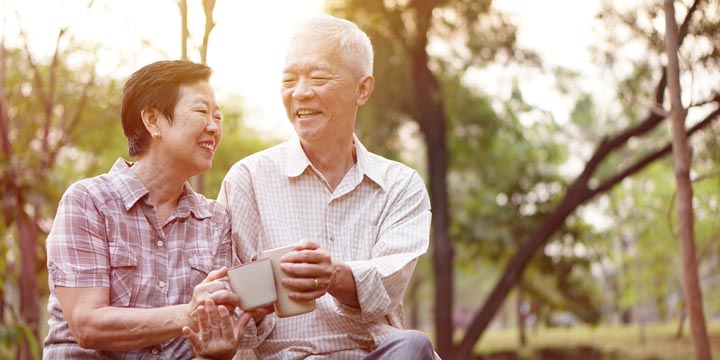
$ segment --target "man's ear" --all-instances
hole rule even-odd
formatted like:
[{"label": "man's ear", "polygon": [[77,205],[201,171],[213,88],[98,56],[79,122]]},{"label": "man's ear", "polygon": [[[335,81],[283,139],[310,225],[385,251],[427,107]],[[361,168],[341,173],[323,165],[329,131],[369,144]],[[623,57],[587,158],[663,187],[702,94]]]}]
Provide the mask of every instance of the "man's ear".
[{"label": "man's ear", "polygon": [[374,77],[371,75],[366,75],[359,81],[358,86],[357,101],[357,105],[360,106],[365,104],[372,93],[374,89]]},{"label": "man's ear", "polygon": [[145,127],[150,134],[156,134],[160,132],[159,124],[160,116],[159,111],[153,108],[146,108],[141,111],[141,117]]}]

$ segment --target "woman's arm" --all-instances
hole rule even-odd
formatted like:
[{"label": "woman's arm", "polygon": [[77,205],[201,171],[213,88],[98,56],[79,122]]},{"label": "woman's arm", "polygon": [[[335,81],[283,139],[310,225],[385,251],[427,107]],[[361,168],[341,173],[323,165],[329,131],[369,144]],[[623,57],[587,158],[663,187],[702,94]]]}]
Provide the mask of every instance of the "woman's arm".
[{"label": "woman's arm", "polygon": [[225,276],[226,268],[211,272],[205,280],[194,288],[192,298],[189,304],[178,305],[147,309],[139,308],[125,308],[109,306],[109,287],[88,287],[78,288],[57,286],[55,290],[73,336],[81,347],[100,350],[123,351],[145,347],[182,335],[182,328],[186,326],[196,329],[197,323],[192,314],[195,309],[207,299],[212,299],[214,303],[228,305],[232,310],[238,304],[236,295],[229,291],[219,279]]}]

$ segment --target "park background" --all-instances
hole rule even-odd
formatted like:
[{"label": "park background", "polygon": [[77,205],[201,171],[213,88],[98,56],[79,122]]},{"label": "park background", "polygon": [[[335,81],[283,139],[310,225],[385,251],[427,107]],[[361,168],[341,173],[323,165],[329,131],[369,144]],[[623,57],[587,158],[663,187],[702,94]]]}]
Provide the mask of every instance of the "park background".
[{"label": "park background", "polygon": [[[369,150],[401,161],[421,171],[431,192],[434,216],[431,249],[421,260],[406,298],[406,325],[429,333],[443,358],[692,359],[698,341],[687,319],[676,203],[675,161],[671,151],[670,100],[666,70],[664,1],[400,0],[254,1],[210,0],[102,1],[0,0],[0,146],[0,237],[0,358],[31,358],[38,355],[47,329],[47,278],[44,243],[61,194],[73,181],[106,172],[116,158],[128,153],[118,117],[123,84],[132,71],[154,60],[184,58],[209,64],[214,70],[213,84],[224,114],[224,138],[210,173],[192,180],[194,187],[214,199],[225,171],[238,159],[286,139],[293,132],[284,115],[279,92],[285,34],[298,17],[323,11],[353,20],[366,30],[374,43],[376,88],[370,102],[359,111],[358,134]],[[720,0],[685,0],[674,2],[680,38],[679,76],[692,156],[689,166],[693,192],[694,240],[704,320],[716,358],[720,348],[720,126]]]}]

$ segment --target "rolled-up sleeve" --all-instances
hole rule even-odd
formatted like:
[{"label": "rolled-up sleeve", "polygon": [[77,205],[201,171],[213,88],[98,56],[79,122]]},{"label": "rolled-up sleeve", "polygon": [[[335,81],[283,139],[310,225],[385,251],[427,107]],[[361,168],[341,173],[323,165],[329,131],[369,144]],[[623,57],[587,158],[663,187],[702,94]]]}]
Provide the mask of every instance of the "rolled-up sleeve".
[{"label": "rolled-up sleeve", "polygon": [[47,254],[47,263],[50,279],[55,286],[76,287],[109,287],[109,252],[104,223],[103,216],[84,187],[77,184],[68,189],[61,199],[52,228],[46,242]]},{"label": "rolled-up sleeve", "polygon": [[357,318],[361,322],[370,322],[392,313],[394,309],[401,305],[405,291],[411,279],[418,258],[428,250],[431,217],[429,197],[423,182],[417,173],[413,173],[408,182],[402,189],[388,211],[387,216],[379,225],[377,240],[372,250],[372,259],[361,261],[350,261],[345,263],[351,268],[356,284],[358,298],[360,305],[359,309],[345,305],[336,300],[337,309],[344,315]]}]

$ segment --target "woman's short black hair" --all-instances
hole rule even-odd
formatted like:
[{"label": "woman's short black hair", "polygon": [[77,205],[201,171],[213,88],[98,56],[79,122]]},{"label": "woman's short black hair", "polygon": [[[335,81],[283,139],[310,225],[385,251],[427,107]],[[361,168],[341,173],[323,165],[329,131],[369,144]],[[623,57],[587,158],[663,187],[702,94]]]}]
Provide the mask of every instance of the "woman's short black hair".
[{"label": "woman's short black hair", "polygon": [[124,133],[128,140],[129,156],[135,156],[144,152],[150,143],[150,135],[142,121],[141,112],[145,109],[156,109],[171,121],[178,98],[180,86],[201,81],[209,81],[212,70],[208,66],[188,61],[176,60],[166,60],[152,63],[141,68],[131,75],[124,87],[124,94],[121,112],[121,116]]}]

